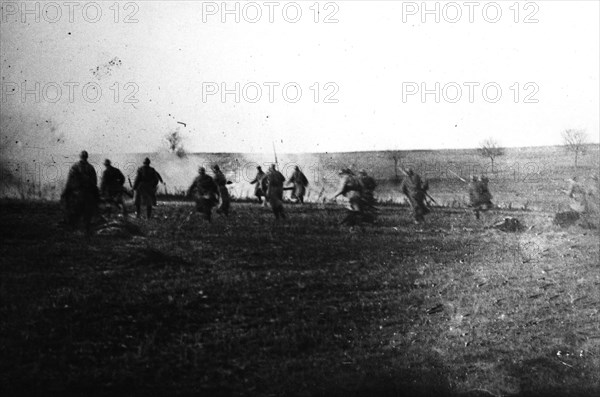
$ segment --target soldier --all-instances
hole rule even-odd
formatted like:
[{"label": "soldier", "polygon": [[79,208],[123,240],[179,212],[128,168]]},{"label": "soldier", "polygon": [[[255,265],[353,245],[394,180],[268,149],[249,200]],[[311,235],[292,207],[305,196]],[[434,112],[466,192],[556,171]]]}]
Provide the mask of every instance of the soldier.
[{"label": "soldier", "polygon": [[482,174],[478,179],[477,176],[472,176],[469,185],[469,199],[470,201],[469,206],[473,207],[476,219],[480,219],[480,213],[487,211],[492,208],[493,208],[492,197],[488,187],[489,179]]},{"label": "soldier", "polygon": [[228,184],[227,180],[225,176],[218,165],[213,166],[214,177],[214,181],[217,185],[219,197],[219,205],[217,209],[217,213],[222,214],[228,216],[230,205],[230,197],[229,192],[226,185]]},{"label": "soldier", "polygon": [[288,183],[292,183],[294,186],[291,198],[302,204],[303,204],[304,200],[304,196],[306,191],[306,187],[309,183],[305,175],[303,174],[298,166],[295,166],[294,172],[288,181]]},{"label": "soldier", "polygon": [[372,223],[374,220],[374,208],[365,197],[364,192],[365,189],[361,183],[361,179],[356,176],[351,170],[346,168],[341,170],[339,173],[340,177],[340,185],[338,190],[333,197],[334,201],[338,196],[343,195],[349,200],[348,211],[349,211],[345,218],[339,224],[346,224],[353,226],[364,221]]},{"label": "soldier", "polygon": [[91,223],[92,217],[96,214],[99,197],[99,193],[97,185],[97,175],[93,166],[88,163],[88,154],[85,150],[80,153],[80,161],[72,165],[69,172],[65,188],[61,196],[61,200],[66,210],[67,223],[72,227],[76,227],[80,219],[83,219],[85,230],[88,235],[91,231]]},{"label": "soldier", "polygon": [[425,200],[428,187],[428,181],[422,181],[421,177],[410,168],[404,172],[405,174],[401,186],[402,192],[407,196],[410,205],[413,211],[415,220],[414,221],[416,225],[424,222],[424,216],[430,212],[429,208],[425,204]]},{"label": "soldier", "polygon": [[275,164],[271,164],[270,169],[262,181],[262,189],[266,193],[265,197],[271,206],[271,207],[276,219],[285,218],[283,203],[283,186],[285,182],[285,177],[280,172],[276,170]]},{"label": "soldier", "polygon": [[[257,197],[259,204],[263,204],[262,197],[265,195],[263,190],[262,189],[262,182],[264,178],[266,175],[262,170],[261,166],[257,166],[257,173],[255,177],[250,183],[255,185],[254,189],[254,193],[255,197]],[[265,201],[266,203],[266,198]]]},{"label": "soldier", "polygon": [[367,207],[374,208],[375,200],[374,195],[374,191],[377,186],[376,182],[364,169],[359,172],[358,180],[362,188],[363,198]]},{"label": "soldier", "polygon": [[134,183],[133,188],[135,191],[135,205],[137,218],[141,218],[141,206],[145,206],[146,210],[147,218],[150,219],[152,214],[152,209],[153,205],[156,205],[156,190],[159,182],[164,183],[160,175],[154,168],[150,167],[150,159],[146,157],[143,163],[144,165],[137,170],[137,174]]},{"label": "soldier", "polygon": [[123,195],[127,193],[124,187],[125,178],[122,172],[118,169],[112,166],[110,159],[105,159],[104,164],[106,168],[103,173],[100,190],[104,198],[111,206],[115,205],[118,209],[121,205],[123,216],[127,218],[127,211]]},{"label": "soldier", "polygon": [[203,214],[205,219],[209,222],[211,222],[212,209],[218,202],[218,188],[212,177],[207,175],[204,167],[200,167],[198,171],[198,175],[194,180],[187,192],[187,196],[193,196],[196,202],[196,207],[197,211]]},{"label": "soldier", "polygon": [[569,196],[571,209],[580,213],[593,214],[598,215],[599,211],[598,192],[598,175],[592,175],[590,182],[585,184],[586,181],[580,182],[576,176],[569,180],[570,184],[569,188],[566,192]]}]

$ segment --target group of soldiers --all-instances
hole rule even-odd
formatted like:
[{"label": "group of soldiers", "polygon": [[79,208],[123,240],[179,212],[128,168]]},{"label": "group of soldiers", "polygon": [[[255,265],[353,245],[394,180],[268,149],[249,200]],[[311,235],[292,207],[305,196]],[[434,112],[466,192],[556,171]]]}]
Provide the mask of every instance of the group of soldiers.
[{"label": "group of soldiers", "polygon": [[[66,211],[66,222],[73,227],[82,219],[88,233],[93,216],[97,213],[99,203],[103,202],[111,208],[115,207],[123,212],[123,216],[127,217],[127,209],[125,203],[125,196],[133,197],[137,218],[141,217],[143,206],[148,219],[152,218],[152,209],[156,204],[156,195],[158,184],[164,182],[161,176],[151,165],[148,157],[137,171],[134,183],[129,182],[134,194],[130,193],[124,186],[126,178],[120,170],[112,166],[111,161],[107,158],[104,163],[105,167],[99,190],[97,186],[97,177],[95,169],[88,161],[88,153],[84,150],[80,155],[80,160],[71,167],[61,199]],[[303,204],[309,181],[297,165],[288,181],[277,169],[276,164],[272,164],[266,173],[258,165],[256,176],[250,183],[254,185],[254,194],[259,204],[270,206],[276,219],[286,218],[283,202],[284,190],[292,190],[291,197],[293,202]],[[338,196],[345,196],[348,200],[348,213],[341,223],[351,226],[365,222],[372,223],[375,219],[378,211],[374,194],[377,183],[364,169],[357,173],[346,167],[339,172],[340,181],[339,188],[331,198],[334,202]],[[229,216],[231,200],[227,185],[231,184],[217,164],[212,167],[213,176],[208,175],[204,167],[198,168],[198,174],[187,191],[188,197],[193,197],[196,203],[196,209],[207,221],[211,221],[213,207],[220,215]],[[434,201],[428,193],[429,183],[413,170],[403,170],[405,175],[400,187],[412,210],[415,224],[423,223],[426,215],[430,212],[430,201]],[[470,204],[478,220],[481,213],[492,208],[492,196],[488,187],[489,180],[485,176],[477,177],[473,176],[469,184]],[[286,183],[293,186],[285,187]]]},{"label": "group of soldiers", "polygon": [[198,212],[202,213],[205,219],[210,222],[212,218],[212,211],[213,207],[218,206],[217,213],[228,216],[230,207],[230,196],[228,191],[227,184],[232,184],[226,178],[218,165],[213,165],[214,178],[207,174],[205,167],[200,167],[198,171],[198,175],[194,180],[187,192],[187,196],[193,196],[196,202],[196,208]]},{"label": "group of soldiers", "polygon": [[[87,233],[90,232],[92,219],[98,212],[99,204],[103,202],[122,210],[126,218],[127,212],[124,196],[132,196],[124,187],[125,177],[119,169],[113,167],[110,160],[106,159],[104,163],[105,168],[99,190],[97,184],[97,175],[95,169],[88,161],[88,151],[82,151],[78,162],[72,165],[69,171],[65,188],[61,195],[61,202],[65,210],[66,222],[70,227],[76,227],[82,220]],[[152,218],[152,207],[156,205],[156,191],[159,183],[164,183],[161,176],[150,164],[150,160],[146,157],[142,167],[138,168],[134,183],[131,187],[135,193],[133,196],[137,217],[141,217],[141,209],[145,206],[147,218]]]}]

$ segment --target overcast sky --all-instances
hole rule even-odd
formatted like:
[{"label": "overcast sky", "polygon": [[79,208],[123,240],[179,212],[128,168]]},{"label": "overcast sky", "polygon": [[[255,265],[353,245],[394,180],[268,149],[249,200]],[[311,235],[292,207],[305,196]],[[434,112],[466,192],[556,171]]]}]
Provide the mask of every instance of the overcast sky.
[{"label": "overcast sky", "polygon": [[[599,11],[598,1],[571,1],[505,2],[479,2],[471,8],[463,3],[438,2],[439,15],[422,13],[421,2],[363,1],[320,2],[317,14],[314,2],[238,3],[239,23],[234,14],[224,15],[221,2],[198,2],[150,1],[121,2],[117,16],[113,1],[97,3],[102,14],[97,16],[95,5],[81,1],[72,11],[59,1],[60,10],[41,1],[38,16],[33,3],[26,6],[34,12],[22,15],[22,2],[2,2],[1,51],[2,100],[1,105],[2,149],[33,147],[55,152],[73,152],[85,148],[93,152],[148,152],[164,146],[164,135],[179,128],[187,151],[269,152],[274,140],[281,152],[305,152],[476,147],[486,137],[494,137],[504,146],[560,145],[560,132],[568,128],[584,128],[595,143],[599,139]],[[232,92],[221,98],[222,87]],[[434,93],[439,83],[439,104]],[[239,103],[234,94],[239,83]],[[38,82],[39,103],[34,97]],[[423,99],[421,89],[431,90]],[[432,11],[437,2],[427,2]]]}]

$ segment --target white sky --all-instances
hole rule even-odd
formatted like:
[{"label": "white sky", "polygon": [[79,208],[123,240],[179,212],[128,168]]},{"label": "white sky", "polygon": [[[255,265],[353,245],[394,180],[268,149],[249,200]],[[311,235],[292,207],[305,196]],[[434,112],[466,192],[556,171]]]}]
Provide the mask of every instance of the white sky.
[{"label": "white sky", "polygon": [[[114,23],[113,1],[99,3],[103,13],[98,23],[86,22],[81,14],[84,3],[73,12],[74,22],[69,22],[69,8],[61,5],[62,17],[55,24],[29,14],[23,24],[13,7],[23,2],[3,2],[0,48],[3,96],[1,104],[2,147],[10,151],[12,147],[42,147],[47,151],[74,152],[86,147],[90,152],[148,152],[163,146],[165,133],[180,128],[187,151],[269,152],[274,139],[280,152],[305,152],[476,147],[484,138],[494,137],[505,146],[560,145],[560,132],[567,128],[585,128],[593,142],[598,142],[599,129],[600,11],[598,1],[543,1],[519,3],[519,23],[514,23],[513,1],[499,2],[503,15],[498,23],[487,23],[482,15],[483,1],[474,10],[474,23],[469,22],[469,8],[459,1],[463,15],[458,23],[436,22],[431,14],[423,24],[420,13],[403,17],[403,7],[411,7],[406,1],[336,1],[338,23],[313,23],[313,1],[299,3],[303,15],[298,23],[287,23],[282,16],[283,1],[274,10],[275,23],[268,23],[269,8],[259,1],[263,14],[260,23],[235,22],[230,14],[222,24],[220,11],[203,22],[203,8],[212,6],[206,2],[137,1],[136,23],[121,22],[135,8],[120,6],[119,23]],[[402,89],[405,82],[426,83],[428,88],[454,82],[462,86],[462,98],[456,104],[428,95],[424,104],[418,94],[402,99]],[[228,95],[224,104],[219,95],[210,96],[203,102],[203,83],[226,83],[228,88],[253,82],[263,86],[262,98],[257,104]],[[29,94],[21,101],[21,83],[31,89],[37,81],[54,98],[53,82],[64,88],[56,104]],[[282,96],[282,85],[292,82],[299,84],[303,95],[297,103],[287,103]],[[488,103],[482,95],[481,87],[487,83],[497,83],[503,91],[498,103]],[[81,87],[90,82],[100,85],[102,96],[96,104],[84,100]],[[136,83],[138,104],[124,103],[126,83]],[[323,97],[333,90],[322,87],[330,81],[340,88],[334,97],[339,103],[323,103]],[[480,83],[470,104],[466,82]],[[273,103],[269,103],[266,82],[276,82]],[[524,97],[537,86],[536,103],[524,103]],[[310,87],[320,82],[320,101],[316,104]],[[335,9],[320,2],[321,20]],[[67,82],[75,83],[73,103],[69,103]],[[120,99],[115,103],[111,86],[119,83]],[[523,19],[532,12],[539,23],[523,24]],[[121,66],[101,68],[116,57]],[[520,83],[518,103],[514,101],[515,83]],[[55,17],[55,10],[46,7],[48,20]],[[15,83],[16,95],[4,95]],[[100,79],[91,72],[100,65]],[[495,16],[494,9],[488,9],[490,19]],[[455,11],[447,8],[451,19]],[[447,2],[438,2],[441,10]]]}]

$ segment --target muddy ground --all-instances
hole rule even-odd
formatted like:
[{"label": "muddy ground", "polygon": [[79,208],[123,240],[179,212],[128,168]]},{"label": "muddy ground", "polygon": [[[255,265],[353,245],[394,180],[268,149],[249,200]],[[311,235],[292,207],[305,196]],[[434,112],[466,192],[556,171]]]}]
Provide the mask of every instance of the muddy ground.
[{"label": "muddy ground", "polygon": [[[287,205],[289,220],[275,223],[268,209],[251,204],[234,204],[232,215],[207,225],[196,214],[188,219],[192,203],[160,203],[153,221],[130,219],[131,225],[123,233],[87,236],[63,228],[58,203],[6,201],[0,203],[1,246],[0,267],[0,389],[3,395],[198,395],[319,396],[394,395],[600,395],[600,267],[598,232],[575,225],[564,229],[552,223],[555,214],[531,211],[491,212],[478,222],[467,210],[440,208],[431,213],[425,226],[412,225],[407,208],[391,205],[383,206],[376,225],[350,231],[336,224],[344,215],[341,205]],[[525,228],[516,234],[485,227],[507,216],[517,217]]]}]

